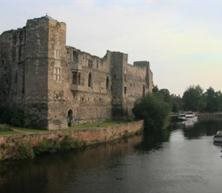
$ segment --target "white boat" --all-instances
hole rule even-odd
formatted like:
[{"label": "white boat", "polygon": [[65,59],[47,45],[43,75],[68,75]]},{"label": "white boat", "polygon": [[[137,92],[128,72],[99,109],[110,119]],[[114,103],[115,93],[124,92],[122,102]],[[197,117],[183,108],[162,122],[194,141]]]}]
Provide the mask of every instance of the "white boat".
[{"label": "white boat", "polygon": [[213,137],[215,138],[213,138],[215,143],[222,143],[222,131],[217,131],[216,135]]},{"label": "white boat", "polygon": [[182,121],[192,121],[196,122],[198,119],[197,115],[193,112],[183,112],[185,113],[181,113],[178,115],[178,119]]},{"label": "white boat", "polygon": [[186,119],[187,120],[191,120],[195,122],[198,120],[198,116],[193,112],[187,112],[185,113]]},{"label": "white boat", "polygon": [[178,120],[183,121],[187,120],[186,119],[186,117],[185,113],[180,113],[178,116]]}]

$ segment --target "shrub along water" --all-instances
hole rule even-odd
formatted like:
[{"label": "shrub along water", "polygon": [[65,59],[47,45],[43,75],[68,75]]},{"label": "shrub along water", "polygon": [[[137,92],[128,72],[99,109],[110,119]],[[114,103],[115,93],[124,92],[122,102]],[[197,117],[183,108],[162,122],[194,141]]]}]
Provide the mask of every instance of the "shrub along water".
[{"label": "shrub along water", "polygon": [[69,136],[64,135],[59,141],[57,138],[53,139],[43,139],[42,142],[34,146],[31,142],[19,141],[15,143],[15,145],[8,143],[0,146],[0,160],[8,160],[6,159],[16,160],[33,159],[34,157],[42,154],[46,154],[59,152],[63,152],[72,150],[85,148],[85,143],[81,141],[73,139]]},{"label": "shrub along water", "polygon": [[168,119],[168,116],[170,112],[170,105],[166,102],[164,101],[163,97],[153,94],[149,94],[140,100],[136,102],[134,109],[133,107],[133,112],[137,120],[138,119],[143,119],[144,121],[144,129],[147,130],[152,131],[161,129],[165,127]]},{"label": "shrub along water", "polygon": [[50,153],[61,152],[68,151],[74,149],[81,148],[79,147],[84,147],[84,146],[83,142],[77,141],[78,140],[74,140],[69,136],[64,136],[62,140],[60,141],[52,139],[47,139],[42,141],[39,145],[34,147],[33,150],[35,155],[47,154]]}]

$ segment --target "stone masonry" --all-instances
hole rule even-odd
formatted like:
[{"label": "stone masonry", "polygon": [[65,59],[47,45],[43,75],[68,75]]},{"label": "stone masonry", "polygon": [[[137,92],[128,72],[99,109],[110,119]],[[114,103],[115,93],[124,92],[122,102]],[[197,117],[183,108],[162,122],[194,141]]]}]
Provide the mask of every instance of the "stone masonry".
[{"label": "stone masonry", "polygon": [[100,120],[132,116],[132,109],[136,100],[152,91],[153,85],[153,77],[148,61],[137,61],[132,65],[128,63],[128,55],[120,52],[116,52],[108,51],[103,58],[97,57],[70,46],[66,46],[66,24],[58,21],[48,16],[28,20],[25,27],[17,29],[3,32],[0,36],[0,105],[6,107],[13,107],[22,109],[26,115],[24,119],[26,126],[53,129],[67,128],[75,122],[96,120]]}]

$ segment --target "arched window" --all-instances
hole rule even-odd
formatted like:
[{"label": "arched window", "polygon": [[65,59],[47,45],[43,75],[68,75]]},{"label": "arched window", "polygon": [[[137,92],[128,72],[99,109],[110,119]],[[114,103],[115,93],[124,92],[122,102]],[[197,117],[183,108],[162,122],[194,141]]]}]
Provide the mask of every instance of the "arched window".
[{"label": "arched window", "polygon": [[73,52],[73,61],[74,63],[78,63],[79,59],[78,58],[78,52],[74,51]]},{"label": "arched window", "polygon": [[77,83],[77,73],[78,72],[74,71],[72,73],[72,83],[76,85]]},{"label": "arched window", "polygon": [[60,82],[62,77],[61,76],[61,67],[57,66],[55,66],[53,72],[54,80],[58,82]]},{"label": "arched window", "polygon": [[106,82],[106,88],[108,91],[109,87],[109,77],[107,75]]},{"label": "arched window", "polygon": [[88,61],[88,67],[91,68],[93,67],[93,62],[90,58]]},{"label": "arched window", "polygon": [[78,76],[77,82],[79,86],[81,83],[81,73],[79,71]]},{"label": "arched window", "polygon": [[124,93],[126,96],[127,91],[127,87],[124,87]]},{"label": "arched window", "polygon": [[91,71],[88,76],[88,87],[92,87],[92,78]]},{"label": "arched window", "polygon": [[73,111],[70,109],[68,112],[67,119],[68,127],[71,127],[73,124]]}]

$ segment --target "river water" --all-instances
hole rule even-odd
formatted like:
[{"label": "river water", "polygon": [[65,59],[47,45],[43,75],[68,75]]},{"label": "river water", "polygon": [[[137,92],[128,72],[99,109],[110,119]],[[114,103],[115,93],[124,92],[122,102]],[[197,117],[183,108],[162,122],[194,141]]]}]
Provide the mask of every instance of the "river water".
[{"label": "river water", "polygon": [[193,127],[187,128],[183,126],[172,126],[172,131],[168,133],[151,134],[147,137],[137,136],[110,144],[102,145],[87,149],[81,152],[72,152],[56,155],[45,156],[34,160],[5,163],[0,163],[0,192],[3,193],[185,193],[189,192],[194,193],[222,193],[222,157],[221,147],[213,144],[213,136],[217,130],[222,130],[222,123],[199,123]]}]

